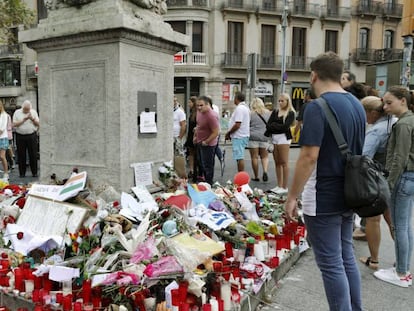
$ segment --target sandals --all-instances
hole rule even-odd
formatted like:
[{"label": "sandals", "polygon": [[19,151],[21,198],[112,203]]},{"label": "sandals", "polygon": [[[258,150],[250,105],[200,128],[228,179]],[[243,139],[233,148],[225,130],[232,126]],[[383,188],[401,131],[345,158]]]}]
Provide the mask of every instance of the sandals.
[{"label": "sandals", "polygon": [[369,268],[374,270],[378,270],[379,266],[379,262],[377,261],[373,261],[372,262],[371,257],[360,257],[359,260]]}]

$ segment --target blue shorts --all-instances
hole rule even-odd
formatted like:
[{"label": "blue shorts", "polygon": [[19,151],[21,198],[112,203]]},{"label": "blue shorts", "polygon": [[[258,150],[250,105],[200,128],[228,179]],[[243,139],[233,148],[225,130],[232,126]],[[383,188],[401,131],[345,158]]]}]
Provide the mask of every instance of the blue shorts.
[{"label": "blue shorts", "polygon": [[249,141],[249,137],[244,137],[242,138],[232,138],[232,143],[233,159],[236,160],[240,160],[244,159],[244,151],[247,146]]},{"label": "blue shorts", "polygon": [[8,138],[1,138],[0,141],[0,150],[5,150],[9,149],[9,142]]}]

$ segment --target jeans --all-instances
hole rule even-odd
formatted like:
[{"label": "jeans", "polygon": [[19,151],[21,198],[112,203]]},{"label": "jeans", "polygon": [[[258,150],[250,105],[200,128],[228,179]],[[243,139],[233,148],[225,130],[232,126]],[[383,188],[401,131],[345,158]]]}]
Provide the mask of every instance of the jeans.
[{"label": "jeans", "polygon": [[330,311],[358,311],[362,310],[361,294],[361,284],[360,275],[353,251],[352,239],[353,225],[353,217],[351,211],[341,215],[305,216],[305,221],[308,232],[308,237],[315,255],[316,262],[322,274],[326,296],[327,296]]},{"label": "jeans", "polygon": [[412,255],[413,247],[412,215],[414,192],[414,172],[410,171],[411,172],[404,172],[392,192],[391,216],[395,230],[395,240],[396,266],[396,271],[399,273],[404,274],[410,270],[410,263]]},{"label": "jeans", "polygon": [[198,149],[199,161],[200,161],[199,165],[201,172],[199,173],[205,177],[205,181],[211,185],[213,184],[214,173],[215,155],[216,146],[203,146],[200,144],[197,149]]}]

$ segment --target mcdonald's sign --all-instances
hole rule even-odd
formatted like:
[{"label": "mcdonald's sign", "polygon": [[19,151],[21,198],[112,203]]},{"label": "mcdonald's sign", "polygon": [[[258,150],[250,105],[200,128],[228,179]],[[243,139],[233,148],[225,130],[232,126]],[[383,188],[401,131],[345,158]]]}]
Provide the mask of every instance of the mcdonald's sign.
[{"label": "mcdonald's sign", "polygon": [[302,100],[304,99],[304,95],[305,89],[298,87],[297,87],[293,89],[292,94],[292,100],[294,100],[298,99]]}]

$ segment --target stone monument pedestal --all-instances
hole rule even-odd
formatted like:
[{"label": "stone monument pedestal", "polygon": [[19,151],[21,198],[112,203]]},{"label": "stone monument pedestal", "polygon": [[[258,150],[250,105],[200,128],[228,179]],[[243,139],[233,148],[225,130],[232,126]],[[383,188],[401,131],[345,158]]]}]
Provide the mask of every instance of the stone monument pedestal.
[{"label": "stone monument pedestal", "polygon": [[[38,78],[40,126],[40,177],[45,178],[53,173],[62,178],[69,175],[74,166],[87,171],[93,185],[107,183],[119,190],[125,190],[134,185],[134,172],[130,165],[139,162],[154,162],[153,171],[157,171],[159,164],[173,158],[172,114],[173,102],[173,55],[188,44],[189,37],[173,31],[160,15],[124,0],[98,0],[79,7],[68,6],[49,11],[48,18],[40,21],[38,27],[20,33],[20,40],[38,53],[39,74]],[[139,132],[139,114],[146,109],[157,114],[157,133],[145,134]]]}]

